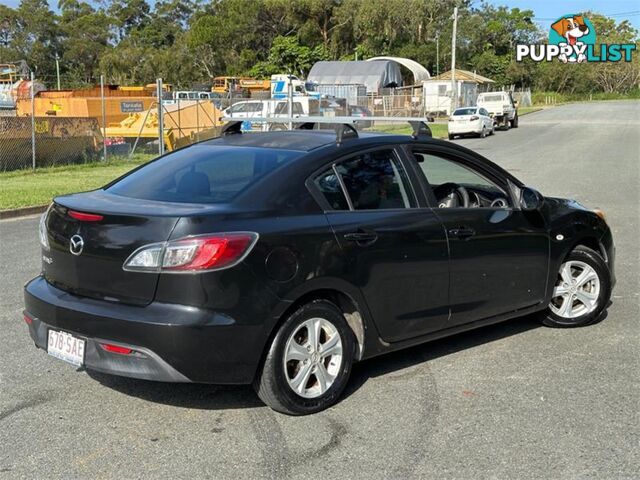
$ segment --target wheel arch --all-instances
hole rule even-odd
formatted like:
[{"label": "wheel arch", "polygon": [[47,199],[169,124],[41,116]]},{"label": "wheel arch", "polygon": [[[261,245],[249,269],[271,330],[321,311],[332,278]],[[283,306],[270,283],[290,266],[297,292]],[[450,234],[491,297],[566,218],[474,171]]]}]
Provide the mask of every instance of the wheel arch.
[{"label": "wheel arch", "polygon": [[594,236],[585,236],[575,241],[571,248],[566,252],[565,257],[578,247],[581,246],[588,248],[600,254],[604,260],[608,264],[609,262],[607,253],[605,248],[603,244],[598,237]]},{"label": "wheel arch", "polygon": [[346,286],[330,286],[322,283],[299,290],[289,295],[287,299],[274,311],[274,320],[263,353],[264,358],[278,330],[287,317],[303,305],[316,300],[326,300],[334,304],[342,313],[347,323],[355,336],[357,345],[356,362],[364,357],[366,342],[370,340],[369,336],[377,337],[374,326],[369,320],[369,313],[363,299],[359,294],[357,289]]}]

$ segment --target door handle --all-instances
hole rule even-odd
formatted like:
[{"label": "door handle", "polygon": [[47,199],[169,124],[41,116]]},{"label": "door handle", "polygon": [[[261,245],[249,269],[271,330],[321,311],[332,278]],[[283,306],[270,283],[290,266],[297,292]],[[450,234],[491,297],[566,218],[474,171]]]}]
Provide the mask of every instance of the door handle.
[{"label": "door handle", "polygon": [[343,237],[346,240],[355,242],[359,245],[364,246],[371,245],[377,240],[378,236],[375,232],[369,231],[358,231],[344,234]]},{"label": "door handle", "polygon": [[468,238],[473,236],[477,233],[473,229],[464,227],[459,227],[461,228],[456,228],[448,230],[449,235],[452,236],[463,239],[464,238]]}]

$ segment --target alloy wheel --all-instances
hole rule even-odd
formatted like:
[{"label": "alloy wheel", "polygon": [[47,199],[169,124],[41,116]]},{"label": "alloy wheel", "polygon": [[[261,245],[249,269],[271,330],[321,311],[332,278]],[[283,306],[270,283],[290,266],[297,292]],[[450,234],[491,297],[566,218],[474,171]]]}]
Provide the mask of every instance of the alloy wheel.
[{"label": "alloy wheel", "polygon": [[311,318],[298,326],[287,340],[284,353],[284,371],[286,379],[291,389],[297,394],[305,398],[316,398],[322,395],[332,386],[340,371],[342,364],[342,340],[336,327],[329,321],[323,318]]},{"label": "alloy wheel", "polygon": [[552,299],[549,306],[552,312],[559,317],[573,319],[593,312],[598,307],[598,300],[600,293],[600,279],[595,269],[586,263],[579,261],[572,260],[562,264],[554,290]]}]

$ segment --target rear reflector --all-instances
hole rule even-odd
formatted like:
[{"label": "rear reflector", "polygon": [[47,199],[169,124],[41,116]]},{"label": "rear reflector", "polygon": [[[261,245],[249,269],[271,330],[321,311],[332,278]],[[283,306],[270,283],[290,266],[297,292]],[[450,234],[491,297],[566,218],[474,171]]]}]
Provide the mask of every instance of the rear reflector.
[{"label": "rear reflector", "polygon": [[31,325],[33,321],[33,319],[26,314],[24,314],[23,317],[26,324]]},{"label": "rear reflector", "polygon": [[80,221],[91,222],[97,222],[103,220],[104,217],[102,215],[80,212],[72,210],[68,210],[68,215],[73,218]]},{"label": "rear reflector", "polygon": [[111,344],[102,344],[101,342],[100,346],[106,351],[113,353],[124,355],[128,355],[132,354],[135,350],[128,348],[119,346]]}]

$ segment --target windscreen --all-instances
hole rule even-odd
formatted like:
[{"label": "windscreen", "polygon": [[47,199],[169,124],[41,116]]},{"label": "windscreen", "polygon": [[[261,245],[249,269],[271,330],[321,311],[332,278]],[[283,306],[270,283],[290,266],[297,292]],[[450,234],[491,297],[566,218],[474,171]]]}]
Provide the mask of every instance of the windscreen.
[{"label": "windscreen", "polygon": [[198,145],[171,153],[138,169],[107,188],[108,192],[127,197],[149,200],[184,203],[227,203],[244,190],[274,170],[303,154],[299,151],[247,147]]}]

